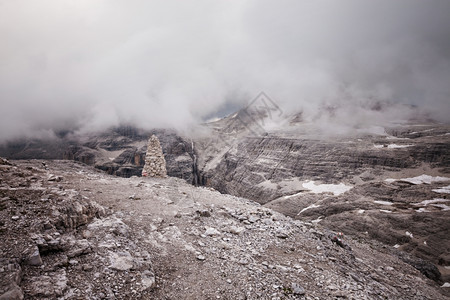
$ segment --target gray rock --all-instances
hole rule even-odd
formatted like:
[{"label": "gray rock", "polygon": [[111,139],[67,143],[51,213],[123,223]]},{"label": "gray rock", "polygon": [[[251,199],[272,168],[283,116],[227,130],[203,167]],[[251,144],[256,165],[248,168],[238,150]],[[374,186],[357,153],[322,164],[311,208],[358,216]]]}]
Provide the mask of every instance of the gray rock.
[{"label": "gray rock", "polygon": [[37,277],[31,278],[31,282],[30,289],[28,293],[32,296],[37,297],[57,297],[62,296],[64,292],[67,288],[67,281],[66,272],[63,268],[55,272],[49,273],[49,275],[44,275]]},{"label": "gray rock", "polygon": [[1,295],[0,296],[0,300],[20,300],[24,299],[24,296],[21,288],[14,284],[9,290]]},{"label": "gray rock", "polygon": [[304,295],[306,293],[303,287],[302,288],[299,284],[295,283],[292,283],[291,288],[294,295]]},{"label": "gray rock", "polygon": [[208,227],[204,233],[204,235],[209,236],[213,236],[220,235],[220,231],[219,231],[216,229],[212,227]]},{"label": "gray rock", "polygon": [[33,247],[27,250],[26,251],[24,254],[25,255],[24,262],[25,263],[32,266],[39,266],[43,264],[42,259],[40,255],[39,249],[37,246],[33,246]]},{"label": "gray rock", "polygon": [[125,271],[129,270],[133,268],[133,259],[131,255],[127,256],[123,255],[119,255],[115,253],[112,253],[110,257],[111,261],[112,261],[110,267],[111,269],[119,271]]},{"label": "gray rock", "polygon": [[154,287],[156,282],[156,281],[155,277],[153,273],[147,270],[148,271],[144,271],[141,276],[141,291],[145,291],[150,289]]}]

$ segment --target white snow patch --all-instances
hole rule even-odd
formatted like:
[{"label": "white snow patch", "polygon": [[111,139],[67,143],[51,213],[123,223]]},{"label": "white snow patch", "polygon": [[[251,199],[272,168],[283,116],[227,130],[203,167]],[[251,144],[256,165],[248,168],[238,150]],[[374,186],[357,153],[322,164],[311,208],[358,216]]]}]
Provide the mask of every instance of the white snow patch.
[{"label": "white snow patch", "polygon": [[311,223],[320,223],[318,222],[322,221],[322,217],[318,217],[317,219],[311,221]]},{"label": "white snow patch", "polygon": [[449,288],[450,287],[450,283],[446,282],[440,287],[447,288]]},{"label": "white snow patch", "polygon": [[309,206],[302,209],[298,214],[298,215],[309,209],[314,208],[320,207],[320,205],[317,205],[313,204]]},{"label": "white snow patch", "polygon": [[442,211],[449,211],[450,209],[450,207],[445,204],[432,204],[432,206],[440,208]]},{"label": "white snow patch", "polygon": [[431,190],[434,192],[441,193],[445,193],[450,194],[450,185],[436,189]]},{"label": "white snow patch", "polygon": [[391,144],[387,146],[389,147],[387,148],[394,149],[401,148],[405,148],[410,147],[415,145],[407,144],[409,145],[403,145]]},{"label": "white snow patch", "polygon": [[427,184],[431,184],[432,182],[436,182],[449,181],[450,179],[450,178],[446,177],[435,176],[435,177],[428,175],[421,175],[416,177],[408,178],[400,179],[400,180],[412,183],[413,184],[420,184],[424,183]]},{"label": "white snow patch", "polygon": [[411,238],[413,238],[413,234],[408,231],[406,231],[405,234],[406,235],[410,237]]},{"label": "white snow patch", "polygon": [[419,203],[413,204],[417,206],[421,205],[425,206],[429,204],[439,203],[443,202],[447,202],[450,201],[450,199],[446,199],[436,198],[432,200],[425,200]]},{"label": "white snow patch", "polygon": [[377,200],[373,202],[379,204],[384,205],[393,205],[393,203],[388,201]]},{"label": "white snow patch", "polygon": [[383,145],[379,145],[375,144],[374,147],[379,149],[382,148],[394,149],[405,148],[413,146],[415,146],[410,144],[406,145],[399,145],[395,144]]},{"label": "white snow patch", "polygon": [[392,211],[388,210],[381,209],[378,211],[382,212],[387,213],[392,213]]},{"label": "white snow patch", "polygon": [[421,213],[424,212],[429,212],[429,211],[422,207],[422,208],[417,209],[417,212]]},{"label": "white snow patch", "polygon": [[387,181],[385,182],[391,183],[396,181],[396,179],[389,178],[384,180]]},{"label": "white snow patch", "polygon": [[397,249],[398,248],[401,246],[397,244],[396,243],[393,247]]},{"label": "white snow patch", "polygon": [[284,199],[288,199],[294,197],[304,194],[304,192],[298,192],[300,193],[291,194],[293,195],[288,195],[283,197]]},{"label": "white snow patch", "polygon": [[316,194],[321,193],[332,193],[336,196],[337,196],[346,192],[353,188],[352,186],[348,186],[342,183],[338,184],[339,185],[333,184],[322,184],[316,185],[314,181],[309,181],[307,182],[302,184],[303,187],[310,190],[311,192]]},{"label": "white snow patch", "polygon": [[366,210],[360,209],[358,210],[358,214],[363,214],[365,211]]}]

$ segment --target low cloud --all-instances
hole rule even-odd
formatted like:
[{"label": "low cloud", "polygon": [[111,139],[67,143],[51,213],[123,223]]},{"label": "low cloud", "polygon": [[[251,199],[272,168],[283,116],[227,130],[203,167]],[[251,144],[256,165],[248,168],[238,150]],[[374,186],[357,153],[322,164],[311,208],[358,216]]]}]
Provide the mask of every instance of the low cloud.
[{"label": "low cloud", "polygon": [[[131,1],[69,0],[11,1],[0,0],[0,115],[0,141],[26,136],[51,136],[54,131],[73,129],[84,131],[98,130],[125,123],[135,124],[144,128],[171,127],[182,129],[245,104],[261,91],[265,91],[287,112],[303,111],[304,115],[319,119],[324,107],[336,107],[338,119],[359,121],[365,108],[378,101],[419,106],[440,121],[450,121],[450,39],[450,2],[433,0],[363,1],[359,0],[323,1],[266,0],[228,1],[195,0],[191,1]],[[391,118],[402,117],[405,111],[395,109],[400,113],[384,114]],[[355,106],[363,108],[355,115]]]}]

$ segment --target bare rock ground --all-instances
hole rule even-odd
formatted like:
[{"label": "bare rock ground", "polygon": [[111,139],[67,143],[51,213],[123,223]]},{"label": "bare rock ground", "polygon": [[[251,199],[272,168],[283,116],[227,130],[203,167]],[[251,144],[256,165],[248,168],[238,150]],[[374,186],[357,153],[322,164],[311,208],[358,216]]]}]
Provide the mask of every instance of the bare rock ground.
[{"label": "bare rock ground", "polygon": [[67,161],[18,161],[11,164],[2,160],[0,188],[1,203],[0,218],[1,252],[0,277],[0,299],[121,299],[386,299],[445,299],[448,292],[394,255],[373,244],[366,244],[350,237],[342,237],[318,224],[295,220],[249,200],[219,193],[209,188],[197,188],[187,184],[182,179],[123,178],[113,177],[81,164]]}]

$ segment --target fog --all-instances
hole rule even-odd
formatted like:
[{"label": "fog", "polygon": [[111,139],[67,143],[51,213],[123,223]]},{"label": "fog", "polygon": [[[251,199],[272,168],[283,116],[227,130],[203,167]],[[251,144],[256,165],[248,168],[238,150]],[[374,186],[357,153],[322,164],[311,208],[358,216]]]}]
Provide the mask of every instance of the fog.
[{"label": "fog", "polygon": [[[258,0],[232,1],[218,0],[166,1],[80,0],[0,0],[0,142],[19,137],[51,137],[56,130],[94,131],[122,124],[133,124],[144,128],[163,127],[185,129],[215,115],[221,115],[248,102],[262,90],[266,93],[287,113],[302,111],[305,117],[323,122],[323,108],[333,108],[335,121],[352,124],[408,117],[413,110],[405,108],[404,104],[417,106],[438,121],[450,122],[450,1],[422,0],[344,0],[338,1],[280,0],[274,1]],[[372,108],[381,102],[392,103],[392,108],[373,113]]]}]

